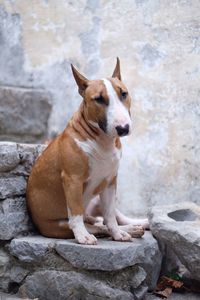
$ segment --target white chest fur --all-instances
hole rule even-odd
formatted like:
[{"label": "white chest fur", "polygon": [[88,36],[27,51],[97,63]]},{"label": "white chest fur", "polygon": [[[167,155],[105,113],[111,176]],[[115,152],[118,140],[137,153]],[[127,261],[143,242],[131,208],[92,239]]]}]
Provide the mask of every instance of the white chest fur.
[{"label": "white chest fur", "polygon": [[88,156],[89,160],[89,176],[87,180],[87,186],[84,192],[83,199],[86,206],[89,200],[94,197],[93,193],[96,187],[105,179],[110,182],[117,173],[119,162],[121,155],[121,150],[116,148],[114,145],[109,150],[105,150],[98,142],[90,140],[80,141],[76,139],[77,144],[84,152]]}]

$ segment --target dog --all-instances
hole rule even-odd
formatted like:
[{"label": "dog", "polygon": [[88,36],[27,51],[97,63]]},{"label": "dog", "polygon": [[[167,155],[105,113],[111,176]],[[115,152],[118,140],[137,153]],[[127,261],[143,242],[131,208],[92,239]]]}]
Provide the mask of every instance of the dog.
[{"label": "dog", "polygon": [[[116,207],[116,197],[117,175],[121,152],[120,138],[131,134],[132,128],[130,109],[131,105],[131,97],[121,78],[120,61],[118,57],[112,77],[95,80],[89,80],[84,76],[71,64],[72,72],[77,85],[79,93],[83,99],[78,110],[72,117],[64,131],[53,140],[39,157],[33,167],[27,185],[27,203],[28,209],[36,226],[43,236],[57,238],[75,238],[79,244],[93,245],[97,243],[96,236],[107,235],[116,241],[129,241],[134,237],[141,237],[144,233],[144,228],[149,226],[147,219],[135,220],[124,216]],[[102,216],[104,223],[98,223],[96,217]]]}]

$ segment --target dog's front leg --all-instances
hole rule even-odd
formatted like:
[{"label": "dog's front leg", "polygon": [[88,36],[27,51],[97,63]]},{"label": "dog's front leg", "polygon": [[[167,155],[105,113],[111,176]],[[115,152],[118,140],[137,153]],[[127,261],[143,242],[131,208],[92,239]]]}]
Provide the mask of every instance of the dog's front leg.
[{"label": "dog's front leg", "polygon": [[104,220],[104,222],[107,227],[110,234],[114,240],[119,241],[127,241],[131,240],[131,235],[124,231],[120,229],[117,223],[115,211],[115,205],[116,201],[115,199],[116,195],[116,191],[115,184],[113,184],[105,188],[105,189],[100,195],[101,204],[102,208],[102,213]]},{"label": "dog's front leg", "polygon": [[85,226],[83,218],[84,212],[83,202],[82,198],[83,188],[83,182],[82,182],[80,177],[75,175],[71,176],[67,175],[63,170],[62,175],[62,181],[66,200],[69,222],[69,226],[70,228],[73,232],[76,240],[81,244],[94,244],[98,243],[96,237],[88,232]]}]

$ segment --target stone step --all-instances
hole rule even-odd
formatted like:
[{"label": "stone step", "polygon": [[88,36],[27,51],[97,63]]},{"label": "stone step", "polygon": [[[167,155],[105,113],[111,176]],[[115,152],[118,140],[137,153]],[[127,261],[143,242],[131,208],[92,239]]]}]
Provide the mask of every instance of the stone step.
[{"label": "stone step", "polygon": [[69,240],[53,239],[40,236],[31,236],[16,238],[12,240],[9,246],[10,254],[29,269],[29,273],[20,289],[21,294],[26,290],[26,296],[51,300],[56,294],[59,299],[67,299],[62,295],[69,295],[72,288],[78,298],[80,293],[84,291],[85,295],[92,293],[95,297],[92,299],[99,299],[102,290],[104,291],[103,295],[109,299],[141,299],[146,293],[148,289],[154,289],[160,271],[162,256],[157,243],[150,232],[146,232],[142,238],[138,239],[133,239],[132,242],[119,242],[113,241],[109,238],[99,238],[97,245],[92,246],[80,245],[74,239]]},{"label": "stone step", "polygon": [[[67,239],[69,240],[47,238],[40,236],[32,236],[16,238],[11,241],[10,248],[10,253],[15,256],[20,260],[24,262],[38,262],[43,260],[53,249],[61,256],[72,265],[77,268],[92,270],[99,270],[108,271],[119,270],[137,264],[151,263],[149,262],[156,257],[159,251],[156,240],[152,236],[150,232],[146,232],[143,238],[133,239],[132,242],[118,242],[114,241],[109,238],[98,238],[98,244],[90,246],[78,244],[74,239]],[[148,252],[148,258],[146,255]]]}]

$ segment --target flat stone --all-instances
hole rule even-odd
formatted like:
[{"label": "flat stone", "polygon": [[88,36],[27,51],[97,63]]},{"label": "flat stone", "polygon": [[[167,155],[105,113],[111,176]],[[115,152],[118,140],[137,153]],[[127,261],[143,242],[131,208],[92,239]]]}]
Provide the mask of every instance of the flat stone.
[{"label": "flat stone", "polygon": [[44,151],[47,146],[48,145],[40,144],[17,144],[17,147],[20,158],[20,163],[15,170],[12,171],[12,174],[16,175],[20,176],[18,175],[28,176],[30,173],[33,165],[36,160],[40,154]]},{"label": "flat stone", "polygon": [[14,143],[5,142],[1,142],[0,145],[0,172],[7,172],[12,170],[19,164],[20,160],[19,152],[17,150],[17,145]]},{"label": "flat stone", "polygon": [[186,268],[190,271],[191,275],[194,279],[200,280],[200,206],[197,205],[191,202],[186,202],[184,203],[168,205],[158,206],[153,207],[149,215],[150,219],[150,223],[151,231],[159,241],[163,242],[174,251],[178,258]]},{"label": "flat stone", "polygon": [[16,177],[11,176],[9,177],[0,177],[0,199],[4,199],[9,197],[25,195],[26,187],[26,179],[22,176],[14,176]]},{"label": "flat stone", "polygon": [[28,236],[30,237],[25,237],[17,238],[12,240],[9,247],[10,251],[11,254],[17,257],[20,261],[25,262],[42,262],[46,255],[47,256],[49,251],[54,248],[56,241],[56,239],[44,238],[46,237],[38,236]]},{"label": "flat stone", "polygon": [[146,248],[150,248],[146,240],[151,240],[151,247],[157,245],[157,244],[150,233],[146,232],[145,236],[140,239],[135,239],[131,242],[117,242],[112,240],[106,239],[98,239],[98,244],[93,246],[82,245],[78,244],[75,240],[62,240],[57,242],[55,248],[58,253],[75,267],[83,269],[94,270],[96,269],[105,271],[118,270],[144,262],[144,259]]},{"label": "flat stone", "polygon": [[32,222],[31,222],[27,212],[25,198],[21,197],[17,197],[19,198],[11,199],[9,198],[1,202],[0,203],[0,239],[3,240],[9,240],[22,234],[26,234],[34,229]]},{"label": "flat stone", "polygon": [[[7,178],[10,176],[12,179],[14,174],[15,176],[13,177],[23,176],[27,177],[30,173],[33,165],[38,156],[42,153],[47,146],[48,145],[40,144],[20,144],[13,142],[0,142],[0,178]],[[9,193],[8,191],[7,194]]]},{"label": "flat stone", "polygon": [[47,131],[47,125],[51,110],[51,99],[50,94],[42,90],[28,88],[4,87],[0,87],[0,121],[1,119],[0,128],[0,139],[3,140],[7,139],[15,141],[21,141],[30,142],[39,140],[46,135]]}]

